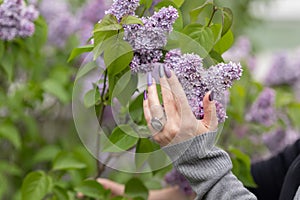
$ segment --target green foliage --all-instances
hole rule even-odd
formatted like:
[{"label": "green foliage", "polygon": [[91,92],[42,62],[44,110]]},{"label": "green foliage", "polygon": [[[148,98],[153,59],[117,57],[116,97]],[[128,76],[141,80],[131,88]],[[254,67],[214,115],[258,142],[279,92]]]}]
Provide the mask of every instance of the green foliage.
[{"label": "green foliage", "polygon": [[132,147],[137,143],[138,139],[137,135],[133,129],[128,125],[120,125],[114,129],[112,133],[109,137],[107,141],[105,141],[103,149],[104,152],[120,152],[126,150],[127,150]]},{"label": "green foliage", "polygon": [[137,178],[131,178],[125,185],[125,194],[128,196],[137,200],[146,200],[148,197],[148,190],[144,185],[142,181]]},{"label": "green foliage", "polygon": [[98,181],[92,180],[87,180],[83,182],[79,186],[75,187],[75,191],[80,192],[86,196],[87,197],[89,197],[97,199],[108,199],[108,197],[110,193],[106,191],[105,190],[102,186],[102,185],[97,182]]},{"label": "green foliage", "polygon": [[21,191],[22,193],[22,199],[24,200],[39,199],[43,199],[48,192],[52,189],[52,181],[51,177],[50,177],[43,172],[41,171],[35,171],[37,172],[32,172],[26,176],[26,177],[23,182]]},{"label": "green foliage", "polygon": [[256,185],[252,177],[251,172],[251,162],[249,157],[238,149],[232,148],[230,148],[229,151],[231,154],[231,159],[233,164],[233,168],[232,171],[242,182],[246,187],[256,187]]},{"label": "green foliage", "polygon": [[[132,24],[139,24],[143,25],[141,20],[134,16],[125,16],[120,22],[112,15],[105,15],[101,22],[95,24],[92,38],[95,43],[75,48],[79,42],[74,36],[70,37],[67,46],[61,49],[47,44],[47,24],[41,16],[35,23],[35,33],[32,37],[24,39],[20,38],[9,42],[0,41],[0,141],[1,158],[6,159],[0,162],[0,199],[37,199],[70,200],[77,199],[77,192],[83,193],[85,199],[112,199],[116,200],[139,199],[147,199],[149,194],[148,189],[160,189],[164,174],[171,170],[170,164],[163,169],[158,168],[163,164],[168,163],[165,155],[151,155],[147,153],[156,151],[161,147],[147,138],[140,138],[131,123],[135,123],[146,133],[146,123],[144,118],[142,104],[144,95],[136,88],[140,83],[139,77],[130,73],[129,65],[133,57],[133,50],[129,43],[123,40],[123,25]],[[112,105],[115,97],[119,101],[121,114],[126,111],[123,122],[107,134],[107,138],[101,141],[101,150],[107,152],[122,152],[134,149],[136,153],[135,162],[136,168],[142,168],[147,161],[154,172],[145,174],[116,174],[114,180],[125,183],[125,197],[114,197],[98,183],[93,178],[100,174],[99,162],[93,158],[74,134],[75,130],[70,111],[73,83],[78,81],[98,66],[99,57],[104,58],[105,68],[98,70],[105,75],[95,82],[92,89],[84,94],[83,103],[88,109],[95,109],[100,120],[105,106]],[[196,53],[205,59],[207,65],[223,62],[222,54],[232,46],[234,40],[232,26],[236,26],[234,19],[236,7],[227,2],[222,1],[190,0],[163,0],[155,6],[154,10],[171,5],[178,9],[179,16],[174,25],[174,32],[169,35],[167,49],[179,48],[185,53]],[[230,116],[234,121],[229,123],[229,128],[234,127],[235,123],[243,123],[246,108],[252,98],[263,88],[255,84],[249,84],[250,78],[234,86],[231,91],[233,96],[231,100],[232,107],[228,108]],[[231,149],[234,168],[234,173],[248,186],[254,186],[249,173],[249,158],[236,149]],[[288,110],[288,117],[297,124],[299,105],[289,99],[278,98],[277,105],[284,105]],[[75,58],[87,52],[93,52],[93,61],[87,63],[79,70],[73,66],[78,66],[78,62]],[[152,1],[141,0],[141,14],[147,15],[152,8]],[[99,91],[99,84],[105,85],[107,90]],[[85,1],[79,1],[73,4],[82,5]]]}]

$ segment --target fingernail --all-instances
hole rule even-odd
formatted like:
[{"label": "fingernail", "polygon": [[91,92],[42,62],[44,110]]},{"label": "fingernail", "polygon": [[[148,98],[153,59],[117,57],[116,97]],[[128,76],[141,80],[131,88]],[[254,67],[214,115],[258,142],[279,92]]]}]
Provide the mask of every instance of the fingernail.
[{"label": "fingernail", "polygon": [[165,75],[164,70],[164,66],[162,65],[160,65],[159,70],[159,74],[160,78],[164,77],[164,73]]},{"label": "fingernail", "polygon": [[150,71],[147,75],[147,82],[148,86],[151,86],[153,82],[151,73]]},{"label": "fingernail", "polygon": [[209,95],[209,101],[213,101],[214,99],[214,91],[212,90]]},{"label": "fingernail", "polygon": [[147,100],[148,96],[147,97],[147,92],[148,91],[144,90],[144,100]]},{"label": "fingernail", "polygon": [[167,78],[170,78],[171,76],[171,70],[166,66],[164,66],[164,71]]}]

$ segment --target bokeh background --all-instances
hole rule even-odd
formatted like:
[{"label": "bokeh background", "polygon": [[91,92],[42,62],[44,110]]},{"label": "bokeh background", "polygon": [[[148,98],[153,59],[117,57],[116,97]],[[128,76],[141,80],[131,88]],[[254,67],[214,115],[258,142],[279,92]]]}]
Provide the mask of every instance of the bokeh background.
[{"label": "bokeh background", "polygon": [[[26,4],[31,5],[39,12],[39,16],[35,23],[35,31],[33,35],[27,38],[19,38],[9,41],[1,39],[0,48],[0,179],[0,199],[21,199],[22,184],[26,175],[34,171],[39,171],[41,177],[45,173],[50,174],[60,182],[55,187],[55,194],[61,194],[69,199],[76,198],[76,189],[65,190],[61,188],[72,188],[81,183],[84,179],[97,176],[99,164],[89,153],[82,144],[77,134],[72,117],[72,91],[77,71],[85,57],[81,56],[68,62],[72,49],[89,43],[89,39],[92,35],[93,26],[104,16],[104,12],[110,5],[112,1],[104,0],[28,0]],[[234,17],[233,31],[235,36],[235,43],[231,49],[222,56],[227,60],[241,61],[244,71],[244,76],[228,92],[227,118],[218,144],[230,152],[236,166],[244,164],[248,168],[250,163],[265,159],[275,154],[299,138],[300,100],[300,2],[293,0],[245,0],[224,2],[223,4],[232,9]],[[167,170],[153,177],[148,174],[141,175],[145,185],[151,189],[156,189],[164,186],[163,178]],[[124,184],[132,175],[107,169],[103,176]],[[4,28],[3,10],[0,14],[0,37]],[[244,184],[250,180],[245,176]],[[234,173],[239,173],[238,167]],[[186,0],[186,7],[190,6]]]}]

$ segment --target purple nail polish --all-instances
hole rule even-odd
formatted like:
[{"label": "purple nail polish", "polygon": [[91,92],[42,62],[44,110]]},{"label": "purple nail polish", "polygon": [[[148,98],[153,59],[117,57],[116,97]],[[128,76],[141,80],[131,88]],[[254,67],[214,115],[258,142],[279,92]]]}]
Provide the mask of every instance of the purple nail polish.
[{"label": "purple nail polish", "polygon": [[153,82],[152,77],[152,75],[150,71],[147,75],[147,82],[148,86],[151,86]]},{"label": "purple nail polish", "polygon": [[214,99],[214,92],[213,89],[209,95],[209,101],[213,101]]},{"label": "purple nail polish", "polygon": [[170,78],[172,74],[171,75],[171,71],[166,65],[164,68],[165,74],[167,78]]},{"label": "purple nail polish", "polygon": [[147,92],[148,91],[144,90],[144,100],[147,100],[148,96],[147,97]]}]

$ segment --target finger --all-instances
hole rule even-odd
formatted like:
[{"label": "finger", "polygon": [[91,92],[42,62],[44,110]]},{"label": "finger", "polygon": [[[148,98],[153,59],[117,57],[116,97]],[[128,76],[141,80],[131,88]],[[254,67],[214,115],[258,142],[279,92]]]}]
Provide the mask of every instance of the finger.
[{"label": "finger", "polygon": [[148,73],[147,79],[148,85],[148,105],[150,110],[151,116],[151,117],[164,118],[164,112],[160,102],[159,99],[158,95],[155,81],[152,77],[151,73]]},{"label": "finger", "polygon": [[218,121],[216,111],[215,101],[213,100],[214,98],[214,93],[215,92],[211,91],[207,93],[206,94],[203,99],[204,117],[202,120],[203,124],[210,130],[216,130],[218,125]]},{"label": "finger", "polygon": [[175,100],[176,100],[176,105],[177,109],[183,117],[189,117],[193,115],[184,91],[179,81],[173,71],[172,71],[166,67],[165,68],[165,73],[170,87]]},{"label": "finger", "polygon": [[147,123],[148,124],[150,124],[151,116],[151,114],[149,106],[147,91],[145,89],[144,94],[144,99],[143,104],[144,116]]},{"label": "finger", "polygon": [[170,87],[165,75],[164,71],[164,67],[165,66],[161,65],[159,70],[160,82],[162,95],[163,103],[165,111],[167,118],[167,120],[171,120],[173,115],[174,116],[177,115],[177,111],[174,98]]},{"label": "finger", "polygon": [[103,186],[105,189],[109,189],[111,190],[113,195],[116,196],[120,196],[124,194],[124,192],[125,186],[123,185],[110,180],[101,178],[97,178],[97,182],[98,182],[103,185]]}]

